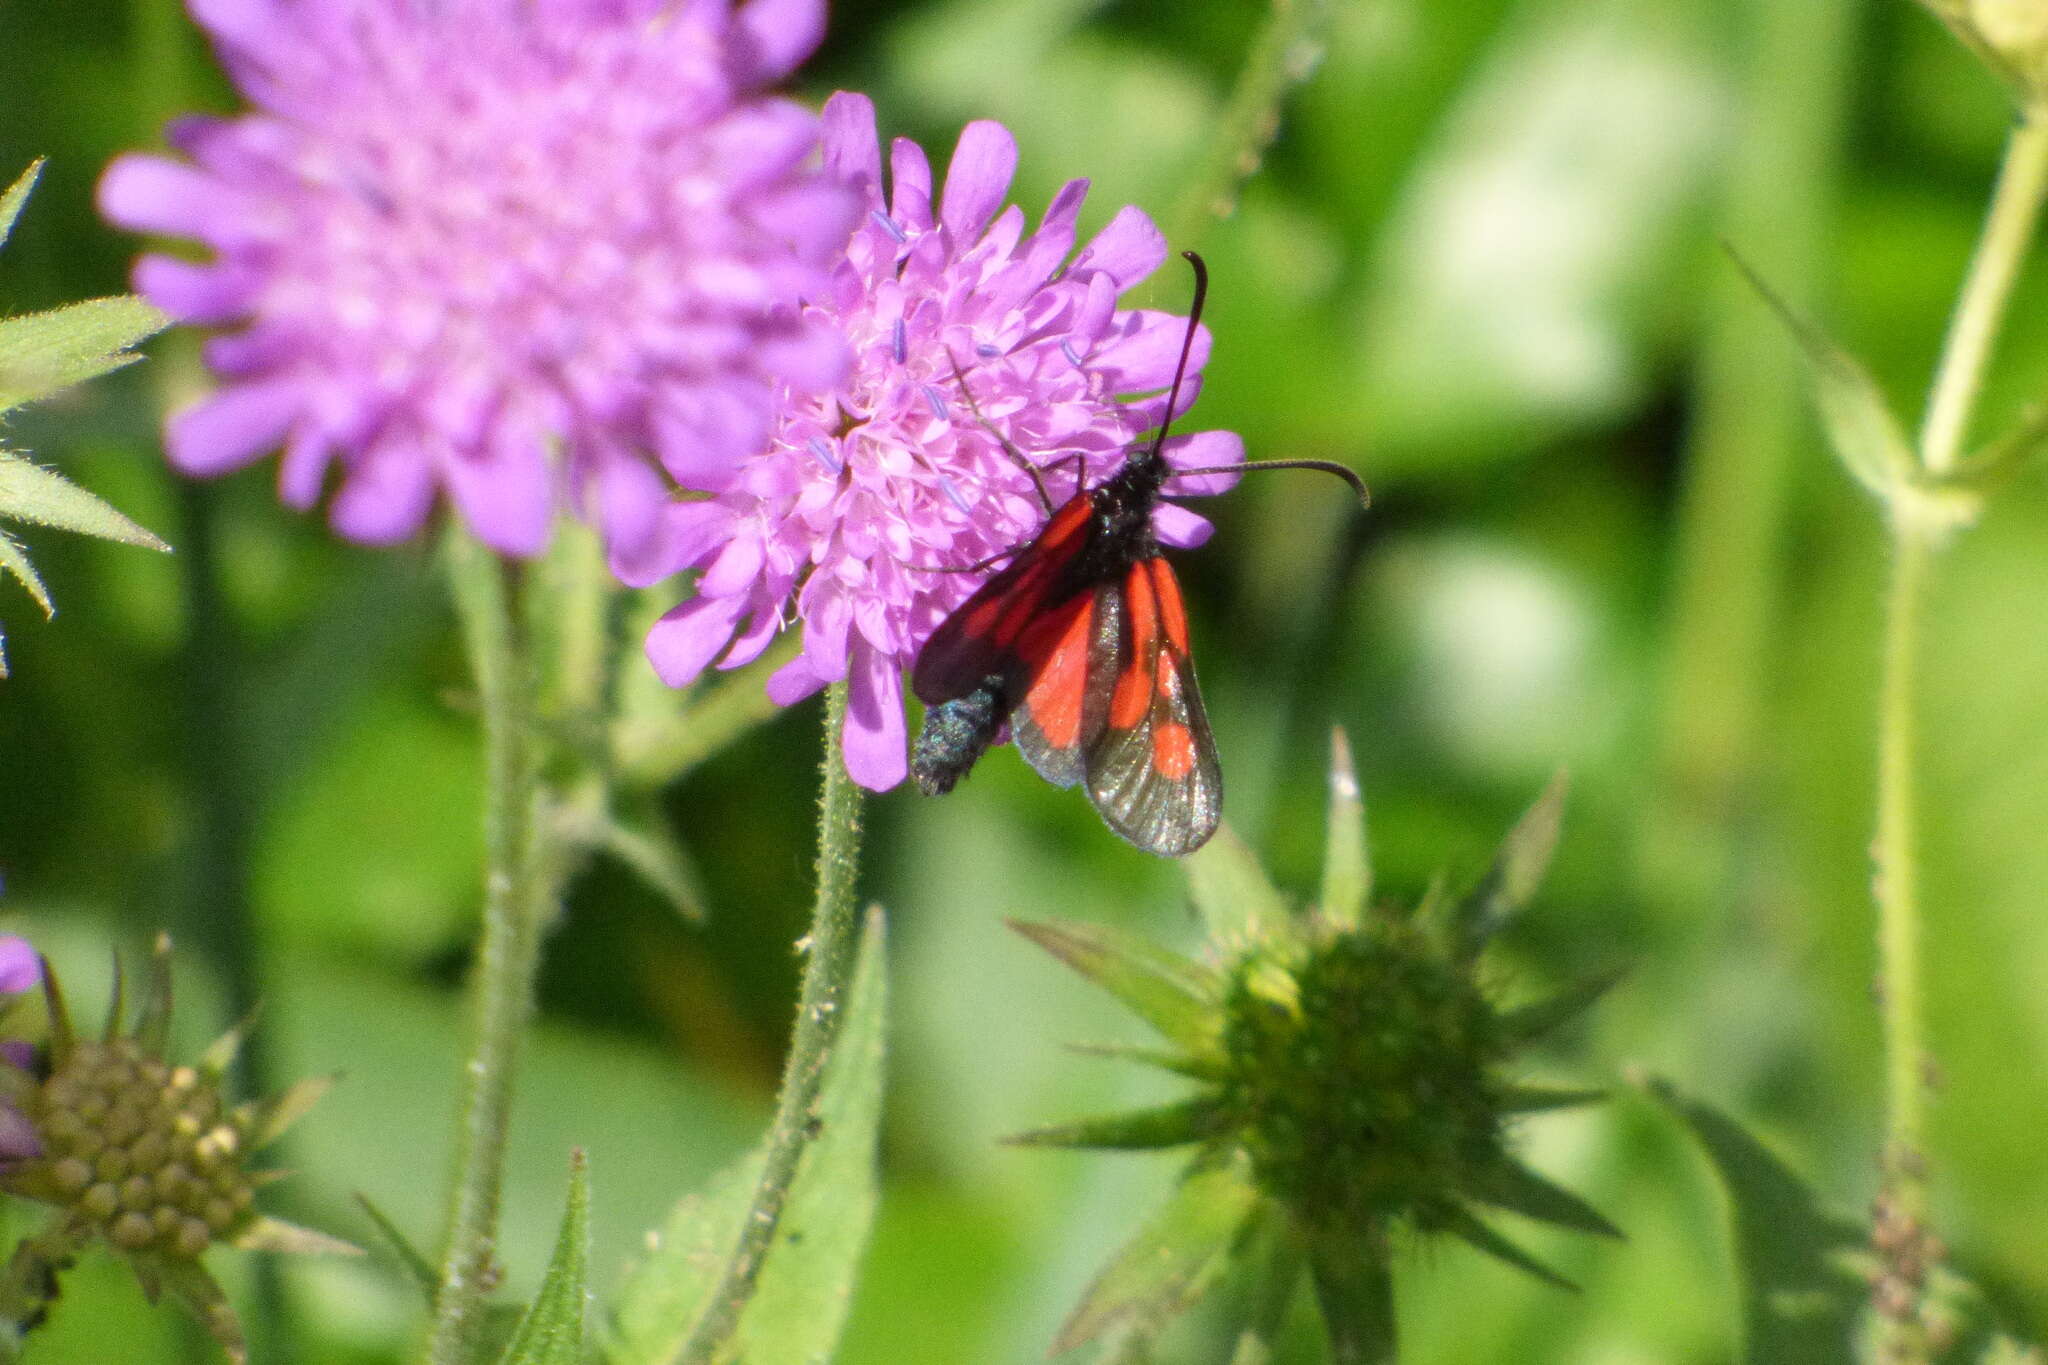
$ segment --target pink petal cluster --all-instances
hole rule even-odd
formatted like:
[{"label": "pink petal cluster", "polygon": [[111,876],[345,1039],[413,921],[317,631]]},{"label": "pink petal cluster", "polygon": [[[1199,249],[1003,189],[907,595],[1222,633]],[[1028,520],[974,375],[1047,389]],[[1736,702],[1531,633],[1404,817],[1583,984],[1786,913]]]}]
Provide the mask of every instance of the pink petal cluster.
[{"label": "pink petal cluster", "polygon": [[134,272],[137,290],[180,320],[233,327],[207,343],[206,360],[224,386],[169,421],[165,445],[183,472],[217,475],[282,446],[281,496],[295,507],[315,504],[338,467],[330,519],[344,536],[371,543],[410,536],[442,493],[486,543],[513,555],[539,552],[560,509],[598,522],[619,568],[629,569],[655,551],[661,506],[677,486],[716,491],[766,436],[777,392],[831,385],[847,363],[842,341],[794,300],[818,294],[854,220],[850,195],[813,166],[817,119],[799,105],[760,93],[808,54],[822,34],[824,0],[431,0],[188,0],[253,112],[178,121],[170,139],[189,161],[137,154],[116,160],[101,183],[101,208],[116,224],[202,243],[211,260],[145,255]]},{"label": "pink petal cluster", "polygon": [[[1000,433],[1038,469],[1055,502],[1113,472],[1137,437],[1160,422],[1186,319],[1162,312],[1117,308],[1118,297],[1151,274],[1167,256],[1163,236],[1141,211],[1127,206],[1076,254],[1073,249],[1087,181],[1066,184],[1028,237],[1021,209],[1002,206],[1018,160],[1014,138],[992,121],[964,129],[935,205],[930,165],[915,142],[893,142],[886,200],[873,106],[862,96],[840,93],[825,105],[823,142],[827,169],[857,189],[865,211],[827,287],[809,299],[805,314],[842,332],[853,349],[852,369],[834,389],[787,392],[768,448],[743,463],[729,488],[717,497],[667,508],[664,571],[698,568],[695,594],[653,628],[646,649],[661,677],[680,687],[713,663],[734,668],[759,656],[791,615],[802,624],[802,652],[769,678],[769,696],[786,706],[843,677],[850,683],[844,746],[849,774],[872,790],[894,786],[907,772],[901,675],[935,627],[987,574],[961,571],[1029,541],[1046,519],[1031,477],[988,428]],[[1168,458],[1191,469],[1241,460],[1242,442],[1229,432],[1202,432],[1169,439]],[[1207,538],[1208,523],[1188,510],[1162,502],[1155,516],[1161,541],[1186,547]],[[1198,474],[1168,485],[1175,494],[1220,492],[1235,476]],[[1198,370],[1209,348],[1206,332],[1198,336],[1192,368]],[[1200,384],[1191,373],[1180,406],[1191,403]]]}]

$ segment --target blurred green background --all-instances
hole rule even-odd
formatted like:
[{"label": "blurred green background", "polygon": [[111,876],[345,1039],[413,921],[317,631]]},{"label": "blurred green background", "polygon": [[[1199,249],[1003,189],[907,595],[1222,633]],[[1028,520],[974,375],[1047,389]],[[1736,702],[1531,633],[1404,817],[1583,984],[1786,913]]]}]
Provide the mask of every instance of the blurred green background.
[{"label": "blurred green background", "polygon": [[[1356,0],[1332,4],[1277,143],[1228,221],[1201,214],[1223,105],[1268,10],[1237,1],[871,0],[839,5],[804,90],[867,89],[891,128],[942,152],[970,117],[1006,120],[1024,148],[1016,199],[1034,214],[1066,177],[1093,176],[1088,223],[1136,201],[1210,258],[1217,345],[1197,419],[1242,431],[1255,455],[1344,458],[1375,486],[1363,517],[1325,479],[1271,476],[1223,500],[1212,545],[1182,561],[1235,825],[1304,894],[1318,860],[1328,727],[1344,725],[1360,755],[1382,893],[1412,898],[1439,869],[1467,878],[1556,764],[1575,780],[1559,865],[1541,905],[1504,943],[1502,989],[1531,992],[1618,963],[1626,982],[1542,1063],[1542,1079],[1617,1085],[1604,1109],[1530,1124],[1524,1150],[1629,1231],[1627,1245],[1514,1230],[1586,1290],[1561,1295],[1454,1245],[1410,1249],[1401,1278],[1401,1322],[1416,1361],[1727,1361],[1738,1315],[1718,1192],[1682,1135],[1620,1080],[1630,1066],[1668,1075],[1743,1116],[1845,1209],[1873,1192],[1879,1097],[1868,880],[1881,537],[1875,511],[1823,453],[1800,396],[1795,353],[1720,254],[1726,238],[1868,361],[1909,418],[1915,415],[2011,115],[1994,84],[1909,0]],[[8,926],[35,934],[82,1002],[100,998],[108,948],[174,932],[191,1036],[260,995],[267,1081],[338,1069],[346,1079],[290,1140],[274,1210],[367,1243],[358,1189],[431,1243],[446,1172],[459,986],[476,903],[478,755],[462,660],[430,553],[357,551],[275,503],[270,464],[203,488],[170,477],[155,439],[162,396],[190,380],[162,340],[150,361],[22,416],[9,436],[175,543],[176,557],[32,534],[59,617],[0,587],[13,679],[0,684],[0,854]],[[1004,915],[1112,920],[1192,941],[1179,872],[1117,843],[1076,795],[1051,791],[1005,751],[943,802],[898,790],[874,802],[864,890],[891,912],[894,1011],[883,1211],[842,1358],[849,1365],[1025,1363],[1179,1163],[1004,1149],[999,1135],[1123,1103],[1159,1083],[1061,1050],[1138,1028],[1000,924]],[[665,795],[666,816],[698,858],[711,918],[691,925],[612,863],[581,876],[547,958],[541,1025],[520,1096],[505,1252],[515,1293],[535,1283],[558,1216],[567,1148],[591,1149],[599,1279],[609,1282],[662,1208],[750,1142],[771,1104],[808,894],[817,704],[753,729]],[[1927,644],[1924,847],[1937,1096],[1932,1140],[1940,1233],[2027,1336],[2048,1335],[2048,915],[2047,489],[2019,483],[1942,562]],[[0,4],[0,180],[42,155],[51,163],[0,263],[0,306],[13,313],[122,289],[135,244],[97,222],[90,201],[99,169],[179,109],[233,104],[175,4]],[[419,1314],[387,1261],[289,1266],[275,1286],[230,1253],[218,1258],[268,1360],[395,1360]],[[117,1265],[85,1265],[31,1356],[49,1362],[207,1358],[173,1314],[152,1315]],[[1986,433],[2007,424],[2048,377],[2048,279],[2023,278],[1983,413]],[[1151,301],[1181,306],[1185,279],[1166,270]],[[1185,1359],[1221,1360],[1194,1323]]]}]

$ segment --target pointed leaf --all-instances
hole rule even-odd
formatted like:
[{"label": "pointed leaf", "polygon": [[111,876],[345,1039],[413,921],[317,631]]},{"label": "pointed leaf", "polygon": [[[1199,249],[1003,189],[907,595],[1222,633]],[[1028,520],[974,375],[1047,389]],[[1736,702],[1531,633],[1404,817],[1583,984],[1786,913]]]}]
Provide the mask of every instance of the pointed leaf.
[{"label": "pointed leaf", "polygon": [[167,1044],[174,997],[171,967],[171,940],[168,934],[159,932],[152,947],[144,993],[133,1035],[140,1047],[151,1056],[164,1057]]},{"label": "pointed leaf", "polygon": [[276,1096],[246,1105],[246,1131],[250,1149],[260,1149],[276,1141],[326,1094],[339,1077],[331,1075],[307,1078],[294,1084]]},{"label": "pointed leaf", "polygon": [[1498,1096],[1499,1107],[1503,1112],[1523,1114],[1547,1112],[1583,1106],[1601,1102],[1608,1098],[1607,1092],[1596,1089],[1557,1088],[1537,1086],[1508,1086]]},{"label": "pointed leaf", "polygon": [[1820,328],[1789,306],[1741,256],[1730,250],[1732,260],[1761,298],[1786,326],[1806,359],[1814,386],[1814,399],[1831,446],[1853,478],[1888,505],[1911,476],[1917,465],[1908,438],[1874,379],[1863,366],[1835,344]]},{"label": "pointed leaf", "polygon": [[1465,1192],[1486,1203],[1529,1218],[1596,1235],[1622,1239],[1622,1232],[1582,1199],[1512,1159],[1504,1159],[1481,1168],[1466,1185]]},{"label": "pointed leaf", "polygon": [[231,1240],[240,1249],[281,1253],[359,1256],[364,1254],[361,1248],[343,1240],[315,1230],[264,1215],[258,1215]]},{"label": "pointed leaf", "polygon": [[395,1256],[407,1277],[421,1293],[424,1303],[431,1308],[438,1288],[438,1273],[436,1267],[407,1238],[399,1227],[368,1196],[358,1192],[355,1198]]},{"label": "pointed leaf", "polygon": [[658,819],[629,820],[616,814],[604,820],[599,831],[598,845],[610,853],[665,899],[681,918],[692,921],[704,920],[706,899],[699,871],[686,849]]},{"label": "pointed leaf", "polygon": [[541,1286],[501,1359],[501,1365],[582,1365],[588,1296],[589,1194],[586,1156],[580,1149],[572,1152],[569,1191],[556,1246]]},{"label": "pointed leaf", "polygon": [[25,549],[15,539],[0,531],[0,573],[10,574],[20,581],[44,613],[46,619],[54,615],[54,606],[45,586],[27,556]]},{"label": "pointed leaf", "polygon": [[1206,1096],[1171,1104],[1036,1129],[1004,1138],[1007,1144],[1025,1146],[1066,1147],[1118,1150],[1140,1150],[1182,1145],[1214,1135],[1223,1121],[1217,1098]]},{"label": "pointed leaf", "polygon": [[13,226],[33,189],[45,164],[45,159],[37,158],[0,197],[0,245],[4,245],[11,233]]},{"label": "pointed leaf", "polygon": [[[829,1062],[815,1114],[819,1135],[807,1146],[771,1247],[736,1335],[733,1359],[803,1365],[830,1360],[842,1331],[878,1198],[876,1159],[884,1078],[887,1005],[885,923],[879,909],[870,910],[846,1017]],[[672,1360],[701,1316],[748,1210],[763,1160],[759,1149],[717,1176],[702,1195],[684,1200],[670,1215],[656,1249],[630,1272],[615,1301],[605,1354],[614,1365],[654,1365]]]},{"label": "pointed leaf", "polygon": [[1546,999],[1507,1011],[1501,1017],[1501,1028],[1510,1047],[1518,1049],[1545,1037],[1586,1011],[1623,977],[1619,969],[1590,977]]},{"label": "pointed leaf", "polygon": [[0,321],[0,413],[141,359],[128,348],[168,326],[172,319],[138,297],[124,295],[84,301],[44,312]]},{"label": "pointed leaf", "polygon": [[240,1053],[249,1035],[254,1028],[263,1008],[259,1002],[242,1019],[217,1038],[202,1054],[197,1064],[197,1069],[214,1078],[224,1076]]},{"label": "pointed leaf", "polygon": [[1209,841],[1182,861],[1188,875],[1190,898],[1212,937],[1233,945],[1261,941],[1278,931],[1289,919],[1287,904],[1233,827],[1224,822]]},{"label": "pointed leaf", "polygon": [[248,1354],[246,1338],[239,1322],[219,1285],[198,1260],[166,1256],[155,1258],[153,1268],[162,1285],[184,1302],[199,1318],[206,1331],[220,1347],[233,1365],[246,1365]]},{"label": "pointed leaf", "polygon": [[1217,1011],[1221,997],[1221,980],[1215,972],[1136,935],[1105,926],[1011,921],[1009,926],[1115,996],[1162,1035],[1189,1052],[1202,1055],[1213,1050],[1219,1025]]},{"label": "pointed leaf", "polygon": [[1246,1162],[1240,1157],[1226,1165],[1194,1169],[1097,1276],[1061,1328],[1053,1346],[1054,1353],[1069,1351],[1094,1339],[1113,1326],[1129,1321],[1154,1327],[1188,1307],[1206,1291],[1225,1266],[1234,1245],[1259,1204],[1260,1196],[1250,1180]]},{"label": "pointed leaf", "polygon": [[1460,1209],[1451,1214],[1443,1229],[1458,1237],[1474,1248],[1557,1288],[1576,1293],[1578,1286],[1535,1259],[1512,1242],[1466,1211]]},{"label": "pointed leaf", "polygon": [[1310,1243],[1310,1271],[1329,1344],[1331,1365],[1391,1365],[1396,1357],[1396,1324],[1391,1273],[1386,1249],[1380,1236],[1365,1237],[1323,1233]]},{"label": "pointed leaf", "polygon": [[1485,876],[1452,910],[1452,927],[1460,951],[1467,959],[1476,955],[1488,938],[1531,901],[1547,871],[1559,837],[1567,779],[1561,769],[1505,838]]},{"label": "pointed leaf", "polygon": [[1341,727],[1333,727],[1324,867],[1319,906],[1324,915],[1340,925],[1360,924],[1371,893],[1371,873],[1365,809],[1348,739]]},{"label": "pointed leaf", "polygon": [[1227,1069],[1217,1062],[1164,1049],[1112,1043],[1068,1043],[1066,1049],[1081,1055],[1128,1061],[1157,1068],[1198,1080],[1215,1081],[1227,1076]]},{"label": "pointed leaf", "polygon": [[170,546],[93,495],[54,472],[44,469],[15,452],[0,451],[0,517],[44,525],[168,553]]},{"label": "pointed leaf", "polygon": [[1689,1128],[1715,1169],[1727,1200],[1741,1285],[1745,1341],[1743,1359],[1753,1365],[1783,1365],[1840,1358],[1867,1300],[1867,1287],[1844,1267],[1838,1255],[1867,1246],[1867,1232],[1859,1223],[1825,1208],[1814,1191],[1740,1124],[1712,1106],[1686,1096],[1666,1080],[1651,1078],[1642,1083],[1646,1091]]}]

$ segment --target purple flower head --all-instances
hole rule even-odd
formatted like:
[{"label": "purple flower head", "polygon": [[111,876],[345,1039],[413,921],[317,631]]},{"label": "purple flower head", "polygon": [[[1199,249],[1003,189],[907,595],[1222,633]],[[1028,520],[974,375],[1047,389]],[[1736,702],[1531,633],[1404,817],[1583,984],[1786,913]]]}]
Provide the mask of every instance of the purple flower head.
[{"label": "purple flower head", "polygon": [[[718,497],[666,508],[668,570],[700,568],[695,594],[651,631],[646,650],[662,678],[680,687],[713,662],[734,668],[760,655],[792,609],[803,628],[803,651],[768,680],[770,698],[786,706],[843,677],[850,681],[844,748],[850,775],[872,790],[893,787],[907,772],[901,674],[937,625],[985,575],[930,570],[971,566],[1030,540],[1046,520],[1032,481],[967,403],[1036,465],[1056,502],[1114,471],[1135,439],[1161,421],[1186,319],[1163,312],[1118,309],[1117,297],[1155,271],[1167,253],[1163,237],[1143,212],[1127,206],[1069,261],[1087,181],[1067,183],[1028,238],[1021,210],[1001,207],[1018,159],[1014,138],[996,122],[976,122],[963,130],[936,205],[926,155],[908,139],[893,142],[887,201],[873,107],[863,96],[838,93],[824,107],[826,167],[859,190],[865,212],[827,289],[806,304],[806,315],[838,326],[853,347],[853,368],[835,390],[787,393],[773,437]],[[1219,430],[1169,439],[1167,458],[1185,468],[1229,464],[1242,458],[1240,438]],[[1154,516],[1159,539],[1176,547],[1200,544],[1210,524],[1185,508],[1162,503]],[[1181,477],[1167,486],[1176,495],[1221,492],[1235,475]],[[1198,371],[1209,349],[1206,331],[1198,335],[1191,368]],[[1180,391],[1183,410],[1200,388],[1194,373]]]},{"label": "purple flower head", "polygon": [[375,544],[410,536],[443,490],[476,534],[499,551],[529,556],[545,546],[554,510],[564,506],[598,523],[622,572],[654,550],[660,506],[675,485],[716,491],[767,433],[777,386],[829,386],[845,367],[844,342],[793,302],[817,293],[854,217],[851,196],[812,165],[817,119],[798,105],[758,93],[810,52],[823,30],[823,0],[460,0],[187,0],[254,110],[237,118],[187,118],[169,131],[187,161],[131,154],[112,163],[99,189],[103,213],[126,228],[195,239],[213,252],[205,263],[148,254],[136,264],[136,289],[182,321],[236,328],[209,341],[205,357],[224,387],[168,421],[166,451],[184,473],[218,475],[281,445],[280,494],[295,507],[311,506],[338,465],[331,522],[346,537]]},{"label": "purple flower head", "polygon": [[[12,1003],[12,998],[40,986],[43,974],[41,955],[29,941],[16,935],[0,935],[0,1011]],[[41,1155],[42,1148],[33,1124],[14,1102],[18,1086],[0,1083],[0,1168]],[[35,1048],[23,1039],[0,1039],[0,1064],[27,1073],[35,1062]]]}]

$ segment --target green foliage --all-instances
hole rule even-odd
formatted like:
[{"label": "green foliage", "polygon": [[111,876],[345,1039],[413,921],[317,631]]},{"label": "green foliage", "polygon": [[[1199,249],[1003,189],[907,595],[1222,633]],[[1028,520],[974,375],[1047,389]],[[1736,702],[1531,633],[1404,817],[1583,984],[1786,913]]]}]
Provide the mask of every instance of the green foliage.
[{"label": "green foliage", "polygon": [[[855,982],[813,1119],[818,1133],[807,1147],[749,1306],[742,1317],[732,1358],[820,1365],[831,1358],[845,1323],[858,1265],[865,1250],[878,1196],[876,1146],[881,1114],[888,1007],[884,922],[878,909],[867,918]],[[704,1310],[748,1210],[764,1157],[758,1150],[718,1174],[704,1191],[680,1201],[658,1232],[653,1250],[631,1271],[614,1300],[604,1352],[613,1365],[658,1365],[674,1358]]]},{"label": "green foliage", "polygon": [[569,1191],[557,1244],[541,1286],[500,1361],[500,1365],[581,1365],[584,1358],[585,1323],[588,1298],[589,1204],[587,1159],[580,1150],[571,1155]]}]

